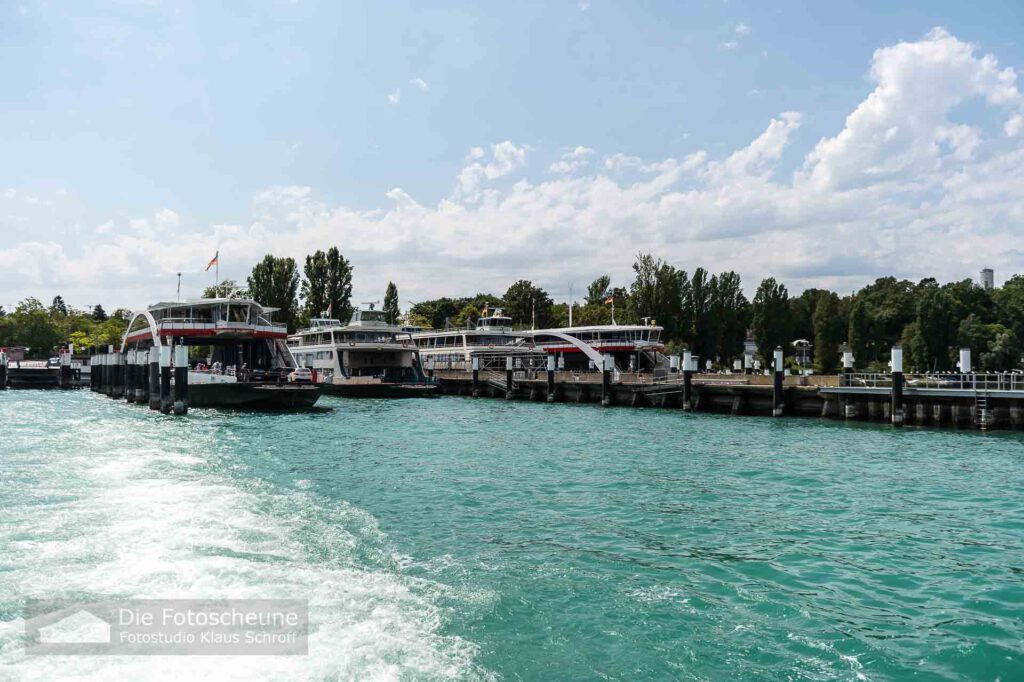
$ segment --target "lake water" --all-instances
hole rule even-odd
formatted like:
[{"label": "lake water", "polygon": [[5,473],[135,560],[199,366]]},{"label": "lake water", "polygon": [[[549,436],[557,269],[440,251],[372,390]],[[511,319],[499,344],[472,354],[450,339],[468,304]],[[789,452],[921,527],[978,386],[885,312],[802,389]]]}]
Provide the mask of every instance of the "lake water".
[{"label": "lake water", "polygon": [[[87,392],[0,392],[0,679],[506,679],[767,679],[771,680],[1024,679],[1024,438],[1019,434],[902,429],[808,419],[732,417],[667,411],[449,398],[387,402],[323,398],[327,412],[256,414],[194,410],[185,419],[166,416]],[[223,598],[273,597],[309,599],[312,624],[309,655],[294,657],[53,657],[24,655],[21,617],[26,598],[93,596]]]}]

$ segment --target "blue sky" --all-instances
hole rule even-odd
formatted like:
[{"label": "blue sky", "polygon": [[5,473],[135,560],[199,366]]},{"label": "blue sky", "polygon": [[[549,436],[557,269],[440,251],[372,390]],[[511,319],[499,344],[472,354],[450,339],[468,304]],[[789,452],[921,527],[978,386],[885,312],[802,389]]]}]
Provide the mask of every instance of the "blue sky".
[{"label": "blue sky", "polygon": [[1024,8],[1018,3],[845,3],[643,2],[445,3],[265,2],[261,3],[73,2],[24,0],[0,4],[0,303],[8,307],[21,297],[64,295],[71,303],[139,306],[172,292],[176,271],[192,291],[209,282],[201,269],[217,247],[222,251],[222,274],[242,278],[261,253],[298,256],[337,243],[356,265],[356,296],[369,301],[393,278],[405,299],[503,289],[518,277],[530,277],[560,297],[606,271],[625,285],[635,251],[651,250],[683,268],[737,269],[750,290],[767,274],[779,275],[796,291],[815,284],[850,290],[881,274],[961,278],[991,264],[1001,279],[1021,267],[1022,138],[1015,118],[1023,110],[1015,72],[1023,67]]}]

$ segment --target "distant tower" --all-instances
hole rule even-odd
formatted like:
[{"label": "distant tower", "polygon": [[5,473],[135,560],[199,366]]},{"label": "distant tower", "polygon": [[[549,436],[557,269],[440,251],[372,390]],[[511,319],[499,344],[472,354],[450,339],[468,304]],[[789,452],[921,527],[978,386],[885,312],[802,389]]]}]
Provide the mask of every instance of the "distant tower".
[{"label": "distant tower", "polygon": [[980,277],[982,289],[991,290],[994,288],[994,271],[990,268],[981,269]]}]

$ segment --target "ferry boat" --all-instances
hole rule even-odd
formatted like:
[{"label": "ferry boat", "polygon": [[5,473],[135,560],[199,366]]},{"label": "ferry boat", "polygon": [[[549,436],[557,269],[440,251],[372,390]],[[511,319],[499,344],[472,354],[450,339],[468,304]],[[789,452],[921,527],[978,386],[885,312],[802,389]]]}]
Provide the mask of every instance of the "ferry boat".
[{"label": "ferry boat", "polygon": [[592,361],[578,345],[567,340],[567,336],[589,346],[602,355],[612,355],[617,370],[632,372],[650,372],[659,373],[667,370],[669,363],[668,358],[662,354],[665,347],[661,340],[662,327],[652,324],[627,325],[609,324],[535,330],[531,333],[534,346],[548,354],[557,354],[559,358],[558,368],[568,370],[584,370],[592,367]]},{"label": "ferry boat", "polygon": [[346,325],[335,319],[312,319],[309,327],[289,337],[287,343],[298,365],[310,369],[314,374],[314,382],[327,393],[350,397],[375,397],[394,398],[423,397],[433,395],[437,388],[422,372],[418,350],[409,333],[387,322],[383,311],[373,309],[372,305],[366,310],[356,310]]},{"label": "ferry boat", "polygon": [[171,358],[175,355],[174,348],[183,345],[189,349],[188,404],[192,407],[218,407],[260,409],[288,409],[314,406],[320,395],[320,388],[308,382],[294,382],[295,362],[286,345],[287,331],[284,325],[272,322],[269,318],[276,309],[263,307],[253,299],[230,297],[158,303],[134,314],[122,341],[121,351],[172,347]]},{"label": "ferry boat", "polygon": [[530,342],[531,331],[514,331],[512,319],[499,308],[486,309],[473,328],[419,331],[412,334],[427,371],[456,370],[471,371],[474,357],[481,359],[480,369],[486,368],[488,362],[499,363],[503,370],[506,356],[525,357],[537,354]]}]

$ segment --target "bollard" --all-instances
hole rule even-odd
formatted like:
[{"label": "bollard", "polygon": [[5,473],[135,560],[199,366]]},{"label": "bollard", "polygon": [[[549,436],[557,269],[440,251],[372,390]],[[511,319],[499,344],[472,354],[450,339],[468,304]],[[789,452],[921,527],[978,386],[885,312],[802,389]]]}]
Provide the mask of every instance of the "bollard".
[{"label": "bollard", "polygon": [[71,353],[63,350],[60,354],[60,362],[59,387],[66,390],[72,388],[72,378],[71,357]]},{"label": "bollard", "polygon": [[106,396],[110,396],[113,390],[112,377],[112,356],[109,352],[102,354],[103,360],[103,365],[101,389],[101,393]]},{"label": "bollard", "polygon": [[683,407],[684,411],[692,411],[692,380],[694,363],[691,351],[688,350],[683,352]]},{"label": "bollard", "polygon": [[745,351],[743,361],[743,368],[744,374],[753,374],[754,359],[752,354]]},{"label": "bollard", "polygon": [[174,349],[174,361],[175,383],[173,412],[177,415],[183,415],[187,413],[188,407],[188,347],[183,344],[178,344]]},{"label": "bollard", "polygon": [[137,351],[137,362],[136,369],[137,373],[136,380],[136,403],[143,404],[147,404],[149,396],[149,382],[148,371],[149,363],[148,361],[149,351]]},{"label": "bollard", "polygon": [[904,382],[903,369],[903,352],[901,346],[894,346],[891,351],[891,358],[890,365],[892,373],[891,404],[891,420],[893,425],[899,427],[903,426],[904,420],[903,387]]},{"label": "bollard", "polygon": [[168,414],[172,411],[171,382],[171,347],[163,345],[160,349],[160,411],[164,414]]},{"label": "bollard", "polygon": [[0,390],[5,390],[7,387],[7,380],[8,360],[6,350],[0,350]]},{"label": "bollard", "polygon": [[[852,352],[845,344],[842,349],[842,363],[843,367],[842,372],[841,385],[850,386],[850,376],[854,370],[854,357]],[[844,418],[851,419],[856,417],[856,408],[851,394],[847,393],[844,396]]]},{"label": "bollard", "polygon": [[160,410],[161,406],[160,396],[161,394],[160,383],[160,361],[161,347],[154,346],[150,349],[149,356],[148,376],[149,388],[149,408],[152,410]]},{"label": "bollard", "polygon": [[505,397],[507,401],[513,398],[513,360],[512,356],[506,356],[506,378]]},{"label": "bollard", "polygon": [[124,357],[120,352],[112,353],[112,390],[110,396],[114,399],[119,399],[123,397],[124,369]]},{"label": "bollard", "polygon": [[96,356],[97,360],[97,391],[102,394],[105,394],[106,390],[106,362],[107,358],[105,353],[101,353]]},{"label": "bollard", "polygon": [[136,351],[129,350],[124,353],[125,367],[125,382],[124,399],[130,403],[135,401],[135,375]]},{"label": "bollard", "polygon": [[555,402],[555,379],[556,357],[553,355],[548,355],[546,359],[547,365],[547,391],[546,398],[547,402]]},{"label": "bollard", "polygon": [[670,373],[674,374],[678,374],[680,370],[680,356],[676,355],[671,355],[673,356],[669,356],[670,369]]},{"label": "bollard", "polygon": [[772,416],[778,417],[784,415],[785,400],[783,391],[784,365],[784,354],[781,347],[777,347],[774,352],[773,402],[773,407]]},{"label": "bollard", "polygon": [[472,366],[472,383],[471,396],[475,398],[479,396],[479,379],[480,361],[479,357],[475,356],[471,360]]},{"label": "bollard", "polygon": [[609,355],[605,355],[603,359],[602,378],[602,395],[601,404],[606,407],[612,405],[612,395],[610,386],[611,382],[611,371],[614,366],[614,361],[613,357]]}]

